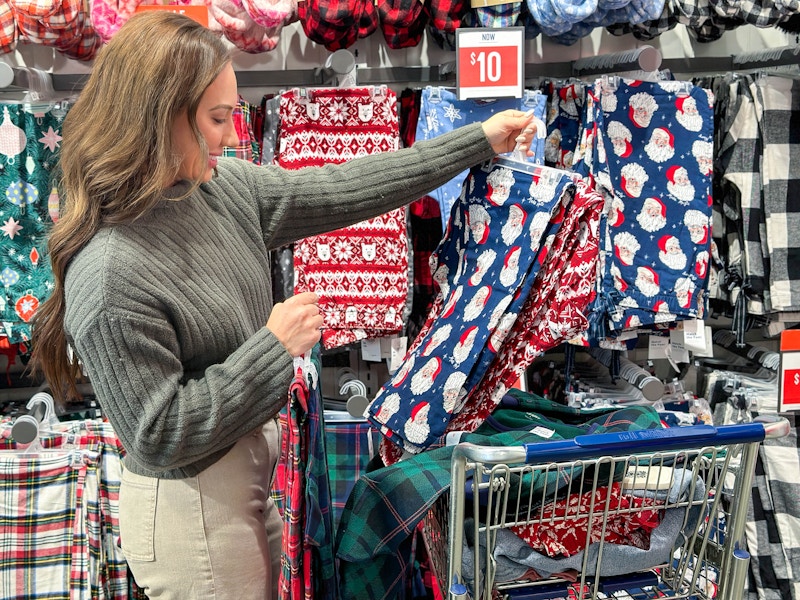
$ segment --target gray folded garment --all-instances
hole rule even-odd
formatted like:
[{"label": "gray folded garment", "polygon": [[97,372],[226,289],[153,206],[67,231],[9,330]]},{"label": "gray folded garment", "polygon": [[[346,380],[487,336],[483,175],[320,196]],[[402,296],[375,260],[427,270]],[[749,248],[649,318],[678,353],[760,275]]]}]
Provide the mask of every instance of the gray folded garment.
[{"label": "gray folded garment", "polygon": [[[493,553],[496,564],[495,583],[519,581],[531,568],[542,577],[548,577],[571,570],[582,571],[584,554],[588,552],[587,573],[594,576],[599,549],[604,546],[599,576],[611,576],[635,573],[669,562],[673,554],[682,531],[687,537],[693,535],[698,523],[705,518],[705,503],[688,507],[688,515],[685,527],[686,508],[670,508],[666,510],[660,524],[651,532],[649,549],[645,550],[634,546],[596,542],[571,557],[552,558],[533,549],[530,545],[508,529],[498,529]],[[703,478],[693,478],[691,471],[676,467],[668,497],[670,503],[687,500],[693,479],[695,484],[692,498],[692,502],[701,502],[707,494]],[[474,566],[474,555],[465,535],[462,559],[462,574],[467,584],[471,586]],[[486,557],[485,536],[481,535],[479,541],[481,548],[481,556]],[[468,519],[465,524],[465,531],[469,531],[474,524]]]}]

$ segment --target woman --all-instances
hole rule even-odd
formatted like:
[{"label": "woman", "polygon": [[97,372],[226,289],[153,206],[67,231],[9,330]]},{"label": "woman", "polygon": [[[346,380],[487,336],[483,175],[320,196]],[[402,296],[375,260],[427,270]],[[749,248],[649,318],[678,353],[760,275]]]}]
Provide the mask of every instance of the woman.
[{"label": "woman", "polygon": [[56,288],[34,317],[34,360],[58,398],[65,401],[77,395],[76,384],[82,369],[127,452],[119,500],[121,545],[134,577],[150,598],[258,598],[275,597],[281,548],[281,521],[268,493],[279,447],[276,415],[286,401],[293,361],[319,341],[322,322],[314,292],[299,294],[272,306],[269,249],[382,214],[426,194],[469,166],[519,145],[526,152],[532,138],[531,117],[513,110],[409,149],[353,160],[343,165],[290,171],[220,156],[237,141],[232,116],[239,93],[228,49],[213,33],[186,17],[166,12],[146,12],[133,16],[99,54],[88,81],[65,120],[60,161],[62,213],[48,240]]}]

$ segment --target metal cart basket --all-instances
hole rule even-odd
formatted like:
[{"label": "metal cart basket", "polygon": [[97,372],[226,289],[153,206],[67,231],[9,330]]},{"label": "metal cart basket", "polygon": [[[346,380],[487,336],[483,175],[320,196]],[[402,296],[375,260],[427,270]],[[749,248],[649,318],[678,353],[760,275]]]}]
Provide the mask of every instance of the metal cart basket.
[{"label": "metal cart basket", "polygon": [[423,522],[423,537],[444,598],[461,598],[519,600],[622,598],[683,598],[741,600],[750,560],[743,535],[759,442],[766,438],[787,436],[789,421],[777,417],[760,417],[756,422],[716,427],[706,425],[585,435],[576,438],[510,447],[491,447],[460,443],[453,452],[450,493],[439,498]]}]

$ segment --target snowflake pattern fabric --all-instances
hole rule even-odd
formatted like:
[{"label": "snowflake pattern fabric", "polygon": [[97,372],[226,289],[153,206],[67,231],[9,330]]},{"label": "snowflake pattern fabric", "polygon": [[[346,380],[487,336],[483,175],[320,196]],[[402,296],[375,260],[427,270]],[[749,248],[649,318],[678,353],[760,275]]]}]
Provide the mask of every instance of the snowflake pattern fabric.
[{"label": "snowflake pattern fabric", "polygon": [[[515,109],[524,111],[533,110],[536,118],[544,124],[546,105],[546,96],[537,91],[527,90],[522,99],[506,98],[487,100],[475,99],[459,100],[456,94],[449,90],[439,87],[429,86],[422,90],[419,115],[415,137],[416,140],[432,139],[461,126],[484,120],[497,112],[508,109]],[[429,194],[439,203],[443,229],[446,228],[450,213],[460,194],[462,184],[470,171],[466,170]],[[530,161],[536,164],[544,164],[544,138],[535,137],[532,146],[535,155]]]},{"label": "snowflake pattern fabric", "polygon": [[[407,302],[410,293],[409,248],[405,207],[342,229],[297,241],[294,251],[294,292],[313,291],[320,296],[319,305],[324,319],[323,348],[330,349],[369,338],[402,332]],[[282,93],[280,108],[281,119],[279,147],[275,163],[288,169],[344,162],[358,156],[395,151],[399,148],[399,129],[395,93],[385,88],[363,88],[295,90]]]}]

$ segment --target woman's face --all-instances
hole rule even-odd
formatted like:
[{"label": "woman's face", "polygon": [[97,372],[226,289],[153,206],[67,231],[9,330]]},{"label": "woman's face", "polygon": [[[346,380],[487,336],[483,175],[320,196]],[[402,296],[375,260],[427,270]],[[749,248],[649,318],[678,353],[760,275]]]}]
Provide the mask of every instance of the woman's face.
[{"label": "woman's face", "polygon": [[201,157],[200,148],[190,127],[186,111],[182,112],[176,119],[173,125],[172,134],[173,148],[182,157],[178,173],[178,180],[190,180],[199,179],[207,183],[211,178],[219,156],[223,155],[223,146],[238,146],[238,139],[231,114],[238,103],[238,94],[236,77],[232,64],[228,63],[202,95],[197,112],[197,124],[209,150],[209,157]]}]

